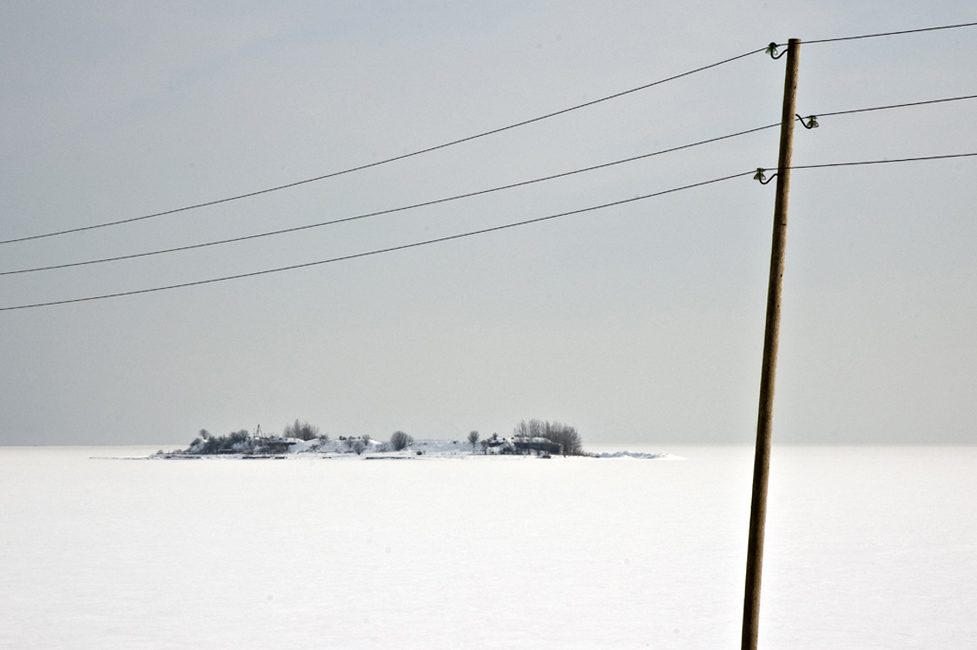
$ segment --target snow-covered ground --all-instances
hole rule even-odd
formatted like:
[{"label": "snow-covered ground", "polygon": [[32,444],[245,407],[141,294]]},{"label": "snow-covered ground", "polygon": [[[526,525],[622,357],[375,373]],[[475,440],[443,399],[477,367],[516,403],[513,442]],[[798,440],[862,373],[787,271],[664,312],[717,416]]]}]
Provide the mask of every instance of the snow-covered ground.
[{"label": "snow-covered ground", "polygon": [[[460,462],[349,462],[299,455],[278,462],[134,461],[91,459],[97,457],[145,457],[156,448],[0,448],[0,648],[18,650],[349,648],[412,650],[471,648],[738,648],[752,461],[751,448],[666,449],[687,459],[681,462],[638,462],[631,458],[462,457]],[[972,649],[977,647],[977,507],[977,448],[774,448],[772,463],[760,638],[761,648],[915,648]]]}]

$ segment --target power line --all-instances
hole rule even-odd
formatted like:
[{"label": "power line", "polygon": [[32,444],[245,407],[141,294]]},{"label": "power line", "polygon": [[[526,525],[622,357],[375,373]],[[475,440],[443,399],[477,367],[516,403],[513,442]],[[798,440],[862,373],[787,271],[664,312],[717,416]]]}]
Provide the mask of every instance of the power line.
[{"label": "power line", "polygon": [[[686,190],[714,184],[755,173],[756,169],[673,188],[653,193],[565,212],[422,241],[322,260],[234,275],[150,288],[70,299],[4,307],[0,307],[1,312],[70,304],[144,294],[203,285],[277,273],[372,256],[466,238],[599,210]],[[792,166],[791,169],[810,169],[930,161],[970,157],[977,157],[977,152],[902,158]]]},{"label": "power line", "polygon": [[[524,181],[398,207],[331,220],[237,237],[181,246],[146,252],[122,255],[70,263],[59,264],[0,272],[0,276],[13,275],[121,261],[202,248],[291,233],[440,204],[561,178],[581,173],[597,170],[696,147],[749,134],[779,126],[775,123],[636,156]],[[818,117],[835,116],[966,100],[977,99],[977,95],[964,96],[829,112],[817,113]]]},{"label": "power line", "polygon": [[476,134],[386,159],[356,166],[310,178],[219,199],[194,204],[159,212],[124,219],[46,233],[4,240],[0,240],[1,245],[52,237],[141,221],[253,197],[360,171],[431,152],[542,121],[554,117],[621,97],[730,63],[764,51],[765,48],[759,48],[732,57],[649,83],[549,113]]},{"label": "power line", "polygon": [[780,126],[776,123],[649,153],[529,180],[393,208],[331,220],[237,237],[158,250],[69,263],[0,272],[0,276],[12,275],[69,268],[132,259],[214,246],[291,233],[385,215],[449,202],[566,177],[577,174],[606,168],[733,138]]},{"label": "power line", "polygon": [[[730,63],[763,51],[767,48],[759,48],[732,57],[649,83],[566,108],[517,122],[501,127],[397,156],[305,179],[219,199],[189,205],[164,211],[134,217],[34,235],[0,240],[0,245],[36,240],[136,222],[253,197],[287,189],[375,167],[449,147],[531,124],[614,99]],[[812,44],[862,39],[960,28],[977,26],[975,22],[852,36],[810,40],[806,44]]]},{"label": "power line", "polygon": [[754,169],[727,176],[699,182],[662,191],[575,210],[437,238],[316,261],[234,275],[137,290],[98,295],[72,299],[36,303],[6,307],[0,307],[0,312],[62,305],[150,293],[196,286],[277,273],[372,256],[465,238],[528,225],[608,208],[668,194],[714,184],[754,173]]},{"label": "power line", "polygon": [[821,113],[817,113],[818,118],[819,117],[853,114],[883,110],[911,107],[950,102],[977,99],[977,95],[967,95],[955,97],[921,101],[890,105],[847,110]]},{"label": "power line", "polygon": [[977,26],[977,22],[965,23],[913,29],[888,32],[822,39],[804,41],[804,44],[812,44],[855,40],[918,33],[972,27]]},{"label": "power line", "polygon": [[812,169],[842,167],[886,164],[940,160],[964,158],[977,156],[977,152],[971,153],[949,154],[892,159],[884,159],[868,161],[858,161],[791,166],[791,170],[806,169]]},{"label": "power line", "polygon": [[[912,29],[888,32],[866,34],[860,35],[809,40],[801,41],[805,45],[857,40],[890,36],[911,34],[935,31],[939,31],[977,26],[977,22],[964,23]],[[783,47],[787,45],[786,43],[771,43],[769,47]],[[779,59],[779,55],[773,57]]]},{"label": "power line", "polygon": [[[972,153],[948,154],[891,159],[883,159],[867,161],[858,161],[804,165],[791,165],[790,170],[831,168],[899,163],[954,159],[977,156],[977,152]],[[765,185],[770,183],[777,174],[767,178],[764,173],[775,168],[758,168],[755,172],[754,179]]]}]

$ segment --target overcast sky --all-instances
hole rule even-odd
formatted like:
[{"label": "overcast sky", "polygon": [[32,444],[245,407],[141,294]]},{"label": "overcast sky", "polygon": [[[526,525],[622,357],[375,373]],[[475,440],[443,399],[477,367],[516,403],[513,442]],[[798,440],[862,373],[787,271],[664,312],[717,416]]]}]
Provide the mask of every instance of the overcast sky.
[{"label": "overcast sky", "polygon": [[[577,425],[586,444],[746,443],[754,439],[774,189],[743,177],[693,190],[452,242],[218,284],[68,305],[0,312],[0,444],[187,444],[199,429],[279,431],[297,417],[333,435],[461,437],[471,430],[508,434],[521,418],[554,419]],[[621,1],[441,2],[195,2],[7,2],[0,5],[0,239],[11,239],[154,213],[343,170],[536,117],[796,37],[809,40],[977,21],[977,5],[969,1],[625,2]],[[793,172],[774,443],[977,443],[977,157],[947,161]],[[417,157],[259,197],[102,229],[0,246],[0,272],[124,255],[343,218],[563,172],[778,122],[786,61],[755,54],[729,64],[555,118]],[[134,260],[0,277],[0,308],[135,290],[311,262],[554,214],[776,165],[776,128],[707,146],[489,195],[291,234]],[[801,47],[798,108],[805,115],[977,93],[977,27]],[[820,119],[820,129],[796,132],[794,165],[977,152],[977,100]]]}]

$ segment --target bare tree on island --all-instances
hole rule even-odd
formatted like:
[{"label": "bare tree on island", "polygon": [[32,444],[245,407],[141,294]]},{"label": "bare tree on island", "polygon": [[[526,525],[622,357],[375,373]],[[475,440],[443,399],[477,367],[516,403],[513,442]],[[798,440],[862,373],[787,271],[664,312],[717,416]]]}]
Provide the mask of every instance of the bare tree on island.
[{"label": "bare tree on island", "polygon": [[535,438],[544,438],[560,446],[563,455],[583,455],[582,440],[575,427],[557,421],[552,422],[534,419],[528,421],[522,420],[514,429],[514,436],[528,440]]},{"label": "bare tree on island", "polygon": [[286,425],[282,435],[283,438],[297,438],[306,441],[319,437],[320,431],[318,427],[307,422],[300,422],[297,418],[293,424]]},{"label": "bare tree on island", "polygon": [[405,449],[411,445],[414,441],[413,437],[401,431],[395,431],[390,438],[390,446],[395,451],[400,451]]},{"label": "bare tree on island", "polygon": [[479,440],[479,432],[476,430],[472,430],[469,434],[467,438],[468,442],[472,445],[473,454],[475,451],[476,445]]}]

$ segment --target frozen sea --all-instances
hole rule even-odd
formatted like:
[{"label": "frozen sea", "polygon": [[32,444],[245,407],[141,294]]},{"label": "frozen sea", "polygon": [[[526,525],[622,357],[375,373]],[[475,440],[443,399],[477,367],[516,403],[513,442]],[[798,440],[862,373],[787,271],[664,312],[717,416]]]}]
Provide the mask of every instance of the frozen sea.
[{"label": "frozen sea", "polygon": [[[0,448],[0,647],[7,649],[336,648],[738,648],[753,450],[743,447],[661,447],[648,450],[678,454],[686,460],[473,458],[390,462],[305,459],[274,461],[92,459],[147,454],[156,448]],[[761,648],[977,648],[977,447],[776,447],[773,452],[760,636]]]}]

